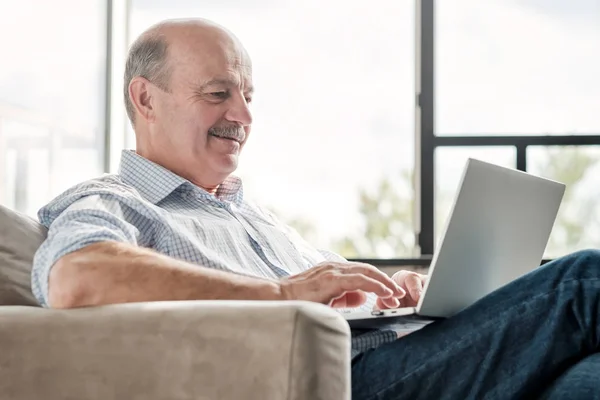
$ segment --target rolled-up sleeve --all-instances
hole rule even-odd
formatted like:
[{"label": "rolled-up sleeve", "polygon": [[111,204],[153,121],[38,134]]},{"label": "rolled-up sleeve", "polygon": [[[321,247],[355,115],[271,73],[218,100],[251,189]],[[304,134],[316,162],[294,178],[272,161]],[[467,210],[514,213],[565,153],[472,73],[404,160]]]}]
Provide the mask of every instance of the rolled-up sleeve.
[{"label": "rolled-up sleeve", "polygon": [[48,285],[49,275],[52,267],[61,257],[94,243],[106,241],[114,241],[133,244],[138,244],[140,240],[140,231],[134,222],[131,210],[122,204],[118,199],[96,194],[80,198],[70,204],[62,210],[43,208],[39,214],[40,220],[49,228],[47,237],[34,256],[32,271],[32,291],[39,303],[45,307],[49,307],[48,296]]}]

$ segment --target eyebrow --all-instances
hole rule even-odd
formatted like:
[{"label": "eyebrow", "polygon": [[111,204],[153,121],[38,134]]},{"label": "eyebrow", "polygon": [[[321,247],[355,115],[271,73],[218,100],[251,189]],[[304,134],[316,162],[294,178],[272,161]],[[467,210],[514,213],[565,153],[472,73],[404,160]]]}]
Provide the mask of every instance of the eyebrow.
[{"label": "eyebrow", "polygon": [[[207,89],[209,87],[215,85],[220,85],[232,87],[236,87],[239,86],[237,81],[232,80],[230,79],[220,78],[216,78],[208,81],[204,83],[199,86],[200,90],[203,91]],[[252,86],[248,86],[250,87],[246,88],[245,92],[250,93],[250,94],[254,92],[254,87]]]}]

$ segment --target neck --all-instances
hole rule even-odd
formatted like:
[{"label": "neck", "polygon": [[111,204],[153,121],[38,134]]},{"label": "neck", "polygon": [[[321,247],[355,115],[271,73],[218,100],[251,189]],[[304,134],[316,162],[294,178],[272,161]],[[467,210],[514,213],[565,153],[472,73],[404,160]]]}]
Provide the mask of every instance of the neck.
[{"label": "neck", "polygon": [[192,180],[189,181],[193,183],[193,184],[203,189],[212,195],[215,195],[220,185],[219,185],[212,187],[207,187],[197,183]]},{"label": "neck", "polygon": [[139,142],[137,144],[136,153],[145,158],[167,169],[181,177],[187,180],[211,194],[215,195],[222,182],[217,179],[213,179],[213,182],[207,182],[201,183],[199,178],[197,177],[190,176],[185,169],[178,168],[178,164],[169,159],[162,159],[151,153],[146,150]]}]

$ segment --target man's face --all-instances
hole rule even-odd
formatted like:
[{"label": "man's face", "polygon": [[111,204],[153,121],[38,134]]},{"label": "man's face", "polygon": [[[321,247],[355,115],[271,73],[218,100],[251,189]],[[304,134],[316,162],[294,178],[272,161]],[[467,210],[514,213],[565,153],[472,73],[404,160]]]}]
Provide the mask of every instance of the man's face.
[{"label": "man's face", "polygon": [[155,118],[149,129],[150,133],[152,153],[159,154],[156,161],[184,177],[205,188],[218,185],[237,168],[239,154],[249,136],[252,117],[249,109],[252,93],[252,81],[250,60],[241,46],[230,38],[214,36],[208,39],[196,40],[192,37],[183,37],[180,41],[172,40],[169,46],[169,58],[170,78],[168,91],[155,90]]}]

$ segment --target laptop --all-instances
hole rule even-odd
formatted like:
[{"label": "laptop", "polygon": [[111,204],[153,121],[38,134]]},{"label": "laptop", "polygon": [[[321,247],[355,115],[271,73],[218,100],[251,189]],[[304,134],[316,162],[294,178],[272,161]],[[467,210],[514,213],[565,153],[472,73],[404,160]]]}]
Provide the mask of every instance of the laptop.
[{"label": "laptop", "polygon": [[440,241],[436,247],[423,293],[416,307],[408,307],[368,312],[352,312],[343,314],[352,328],[374,328],[400,321],[409,321],[417,319],[431,320],[450,317],[498,288],[539,267],[565,191],[564,184],[513,169],[499,166],[471,158],[466,163],[455,198]]}]

